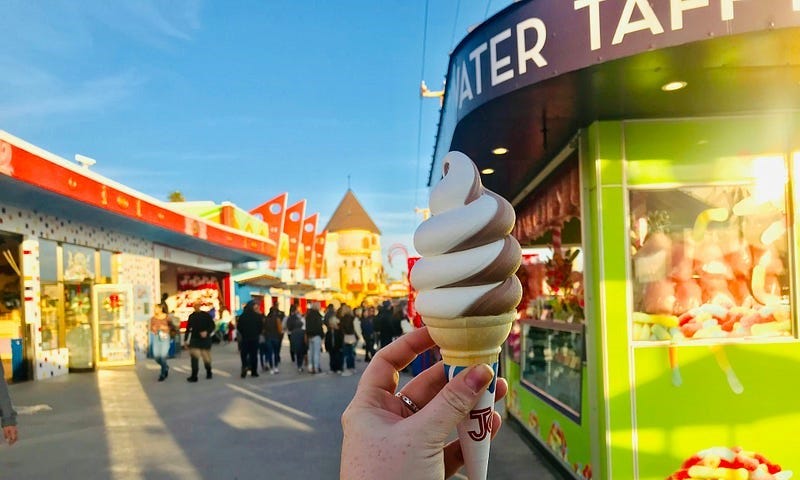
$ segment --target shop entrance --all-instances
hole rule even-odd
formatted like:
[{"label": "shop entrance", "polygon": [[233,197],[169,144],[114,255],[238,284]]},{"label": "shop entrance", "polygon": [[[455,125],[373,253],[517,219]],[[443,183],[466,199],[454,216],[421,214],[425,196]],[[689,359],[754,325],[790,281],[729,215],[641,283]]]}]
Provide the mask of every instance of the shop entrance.
[{"label": "shop entrance", "polygon": [[4,372],[6,380],[16,382],[31,379],[30,347],[31,349],[30,335],[23,318],[22,298],[21,247],[22,240],[21,236],[0,231],[0,358],[3,362]]},{"label": "shop entrance", "polygon": [[189,316],[193,311],[193,305],[197,302],[201,302],[201,309],[210,313],[216,323],[219,319],[219,315],[222,306],[227,306],[225,300],[228,295],[226,283],[230,274],[160,261],[160,288],[170,313],[179,324],[181,340],[185,331]]}]

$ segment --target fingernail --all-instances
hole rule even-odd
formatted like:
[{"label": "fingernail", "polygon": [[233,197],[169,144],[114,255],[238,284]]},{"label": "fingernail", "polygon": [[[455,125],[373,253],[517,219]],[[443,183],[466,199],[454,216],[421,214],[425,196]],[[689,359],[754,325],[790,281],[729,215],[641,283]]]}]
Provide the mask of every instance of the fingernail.
[{"label": "fingernail", "polygon": [[467,385],[474,393],[478,393],[484,391],[489,385],[494,377],[494,373],[491,367],[486,364],[482,364],[472,367],[466,376],[465,381]]}]

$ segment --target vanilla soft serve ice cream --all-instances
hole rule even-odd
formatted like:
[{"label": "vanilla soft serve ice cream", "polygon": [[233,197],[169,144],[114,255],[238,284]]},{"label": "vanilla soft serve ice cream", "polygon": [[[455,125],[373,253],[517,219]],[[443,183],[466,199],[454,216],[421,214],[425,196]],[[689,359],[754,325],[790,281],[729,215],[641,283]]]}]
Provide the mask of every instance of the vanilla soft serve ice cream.
[{"label": "vanilla soft serve ice cream", "polygon": [[450,152],[444,159],[444,176],[431,192],[429,204],[431,217],[420,225],[414,236],[414,246],[422,256],[411,271],[411,283],[419,292],[414,306],[423,317],[448,318],[497,315],[514,310],[521,298],[521,285],[515,273],[521,262],[521,249],[519,243],[510,235],[515,219],[513,207],[506,200],[482,186],[477,168],[467,156],[459,152]]},{"label": "vanilla soft serve ice cream", "polygon": [[[449,152],[443,160],[443,178],[431,191],[429,203],[431,217],[419,226],[414,237],[415,247],[422,257],[411,270],[411,283],[418,291],[415,306],[433,339],[440,348],[446,375],[449,380],[469,366],[486,363],[497,372],[498,355],[511,327],[522,292],[521,284],[515,273],[521,262],[521,247],[510,234],[516,219],[513,208],[506,200],[482,186],[477,168],[467,156],[459,152]],[[458,432],[469,480],[483,480],[487,475],[491,425],[496,384],[494,380],[469,416],[458,425]]]}]

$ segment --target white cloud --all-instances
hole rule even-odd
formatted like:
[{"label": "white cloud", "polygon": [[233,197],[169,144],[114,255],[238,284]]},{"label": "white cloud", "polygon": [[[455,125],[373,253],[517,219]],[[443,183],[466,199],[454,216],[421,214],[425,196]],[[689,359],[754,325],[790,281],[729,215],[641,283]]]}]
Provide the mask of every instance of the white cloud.
[{"label": "white cloud", "polygon": [[136,42],[162,48],[168,48],[172,40],[189,41],[193,38],[194,33],[201,28],[201,2],[194,0],[172,1],[138,0],[129,0],[125,1],[84,3],[84,14],[129,37]]},{"label": "white cloud", "polygon": [[22,120],[86,112],[101,111],[121,102],[130,97],[145,80],[133,72],[123,72],[116,75],[89,79],[75,86],[70,86],[60,82],[45,72],[31,68],[31,70],[39,73],[36,83],[7,91],[3,99],[0,99],[0,122],[9,123]]}]

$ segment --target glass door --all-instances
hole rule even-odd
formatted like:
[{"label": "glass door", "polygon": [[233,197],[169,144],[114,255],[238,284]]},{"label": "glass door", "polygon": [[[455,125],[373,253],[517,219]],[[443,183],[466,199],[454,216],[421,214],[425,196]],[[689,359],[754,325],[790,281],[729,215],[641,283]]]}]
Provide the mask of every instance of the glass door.
[{"label": "glass door", "polygon": [[69,368],[79,370],[94,369],[94,361],[92,347],[92,325],[91,320],[92,316],[91,287],[91,282],[71,283],[64,282],[64,303],[65,342],[69,352]]},{"label": "glass door", "polygon": [[135,362],[134,351],[133,326],[132,289],[131,285],[107,284],[105,285],[95,285],[93,290],[95,310],[95,341],[97,356],[97,366],[101,367],[106,366],[131,365]]}]

